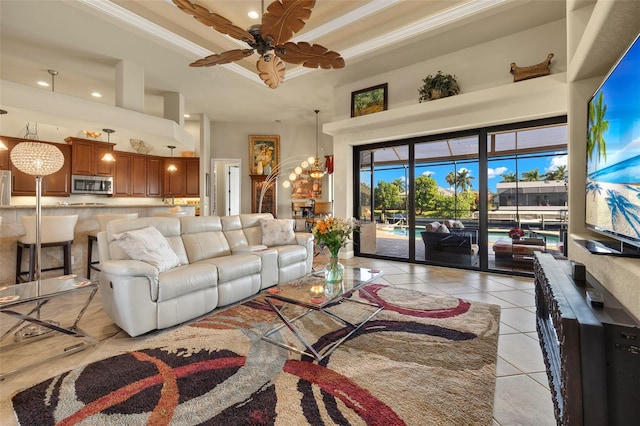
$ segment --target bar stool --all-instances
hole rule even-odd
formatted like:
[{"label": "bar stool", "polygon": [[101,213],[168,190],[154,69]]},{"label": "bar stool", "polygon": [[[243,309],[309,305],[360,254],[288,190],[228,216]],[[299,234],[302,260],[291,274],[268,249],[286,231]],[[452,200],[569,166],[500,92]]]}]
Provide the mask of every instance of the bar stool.
[{"label": "bar stool", "polygon": [[[71,254],[71,247],[74,237],[74,230],[78,219],[78,215],[69,215],[65,216],[41,216],[41,247],[62,247],[63,251],[63,266],[46,268],[42,268],[41,272],[60,269],[64,269],[64,275],[70,274],[72,269]],[[21,216],[21,220],[25,229],[26,234],[17,241],[16,270],[15,283],[34,281],[35,267],[36,233],[36,216]],[[25,248],[29,250],[29,267],[28,271],[22,271],[22,255]],[[40,264],[43,264],[42,259],[39,259]],[[22,278],[24,274],[27,278]]]},{"label": "bar stool", "polygon": [[114,220],[129,220],[138,218],[138,213],[105,213],[101,214],[96,214],[96,218],[99,224],[99,230],[91,231],[87,234],[88,241],[87,256],[87,273],[86,278],[90,280],[91,278],[91,269],[100,272],[100,268],[94,265],[99,264],[99,260],[94,262],[92,253],[94,242],[96,242],[98,232],[105,231],[108,223]]}]

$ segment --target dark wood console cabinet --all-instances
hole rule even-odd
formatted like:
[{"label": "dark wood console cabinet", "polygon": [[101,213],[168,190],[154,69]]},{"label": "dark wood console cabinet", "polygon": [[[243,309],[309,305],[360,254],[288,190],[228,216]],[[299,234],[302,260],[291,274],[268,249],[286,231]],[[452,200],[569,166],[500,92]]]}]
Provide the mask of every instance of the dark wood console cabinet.
[{"label": "dark wood console cabinet", "polygon": [[[555,260],[550,254],[536,252],[534,262],[536,309],[536,325],[545,363],[558,425],[640,425],[640,404],[638,398],[640,394],[640,322],[629,314],[620,303],[587,272],[585,281],[573,279],[572,262]],[[600,293],[604,299],[604,307],[592,306],[585,295],[588,290]]]},{"label": "dark wood console cabinet", "polygon": [[[251,207],[251,212],[254,213],[258,212],[260,208],[260,198],[262,189],[265,183],[267,175],[250,175],[251,179]],[[269,185],[264,194],[261,211],[263,213],[270,213],[276,218],[277,192],[277,181],[273,181]]]}]

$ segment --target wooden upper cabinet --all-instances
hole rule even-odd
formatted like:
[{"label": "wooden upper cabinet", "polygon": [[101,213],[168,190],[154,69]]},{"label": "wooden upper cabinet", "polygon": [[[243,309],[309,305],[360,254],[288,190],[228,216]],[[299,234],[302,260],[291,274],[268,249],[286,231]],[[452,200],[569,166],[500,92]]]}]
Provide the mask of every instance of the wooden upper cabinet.
[{"label": "wooden upper cabinet", "polygon": [[161,197],[164,195],[162,189],[163,170],[164,160],[162,157],[147,157],[146,162],[146,170],[147,180],[146,195],[149,197]]},{"label": "wooden upper cabinet", "polygon": [[135,154],[131,156],[130,189],[130,196],[137,197],[146,197],[147,177],[147,161],[146,156]]},{"label": "wooden upper cabinet", "polygon": [[147,159],[145,155],[125,152],[119,152],[114,152],[115,162],[113,166],[114,172],[114,196],[146,197],[147,175]]},{"label": "wooden upper cabinet", "polygon": [[[5,150],[0,150],[0,170],[9,170],[10,168],[9,150]],[[0,136],[0,141],[8,148],[9,148],[9,144],[5,137]]]},{"label": "wooden upper cabinet", "polygon": [[131,159],[131,154],[127,152],[114,152],[115,163],[112,166],[114,173],[114,184],[113,196],[130,196],[130,181]]},{"label": "wooden upper cabinet", "polygon": [[115,156],[113,148],[116,144],[73,137],[69,137],[64,140],[72,146],[72,161],[71,170],[73,175],[96,176],[112,176],[113,172],[113,167],[112,163],[102,161],[102,157],[110,149]]},{"label": "wooden upper cabinet", "polygon": [[[42,177],[42,195],[47,196],[70,196],[71,174],[71,149],[69,145],[43,141],[38,142],[51,144],[56,146],[62,153],[64,157],[64,163],[61,169],[50,175]],[[31,175],[24,173],[17,169],[9,160],[11,150],[19,143],[25,141],[36,141],[19,138],[2,137],[3,141],[9,149],[1,152],[7,153],[7,164],[8,168],[12,173],[12,195],[17,196],[35,196],[35,177]]]},{"label": "wooden upper cabinet", "polygon": [[[199,158],[165,158],[163,169],[164,171],[164,195],[170,195],[176,197],[199,197]],[[177,167],[177,171],[171,172],[166,170],[171,162]]]},{"label": "wooden upper cabinet", "polygon": [[200,187],[199,176],[199,158],[188,158],[183,161],[185,172],[185,196],[190,197],[197,197],[200,195],[199,191]]}]

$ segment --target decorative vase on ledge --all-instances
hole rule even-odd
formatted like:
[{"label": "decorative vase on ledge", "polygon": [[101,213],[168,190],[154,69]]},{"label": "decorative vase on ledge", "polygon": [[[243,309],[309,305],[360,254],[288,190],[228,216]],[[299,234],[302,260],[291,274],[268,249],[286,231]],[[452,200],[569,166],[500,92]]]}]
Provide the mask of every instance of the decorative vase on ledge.
[{"label": "decorative vase on ledge", "polygon": [[329,286],[340,285],[344,278],[344,273],[345,267],[338,260],[338,256],[331,256],[330,261],[325,267],[325,283]]}]

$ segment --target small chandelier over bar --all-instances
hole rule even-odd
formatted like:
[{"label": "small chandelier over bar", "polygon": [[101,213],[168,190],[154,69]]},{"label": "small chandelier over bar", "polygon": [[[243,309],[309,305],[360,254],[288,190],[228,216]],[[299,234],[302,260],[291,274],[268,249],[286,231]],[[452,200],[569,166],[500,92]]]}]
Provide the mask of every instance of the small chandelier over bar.
[{"label": "small chandelier over bar", "polygon": [[171,158],[169,166],[167,167],[167,171],[172,172],[178,171],[177,170],[177,168],[173,162],[173,150],[177,147],[175,146],[167,146],[171,151]]},{"label": "small chandelier over bar", "polygon": [[[0,140],[0,150],[8,150],[8,147],[4,144],[2,140]],[[3,115],[7,114],[7,111],[3,109],[0,109],[0,115]]]},{"label": "small chandelier over bar", "polygon": [[[102,161],[109,162],[115,162],[115,159],[111,152],[111,144],[110,146],[109,144],[107,153],[102,157]],[[110,134],[114,133],[116,131],[112,129],[103,129],[103,132],[107,133],[108,143],[110,143]]]},{"label": "small chandelier over bar", "polygon": [[316,150],[315,157],[309,157],[308,162],[313,165],[308,174],[311,178],[316,179],[320,179],[324,176],[325,172],[321,162],[318,155],[318,116],[319,110],[315,110],[316,116]]}]

